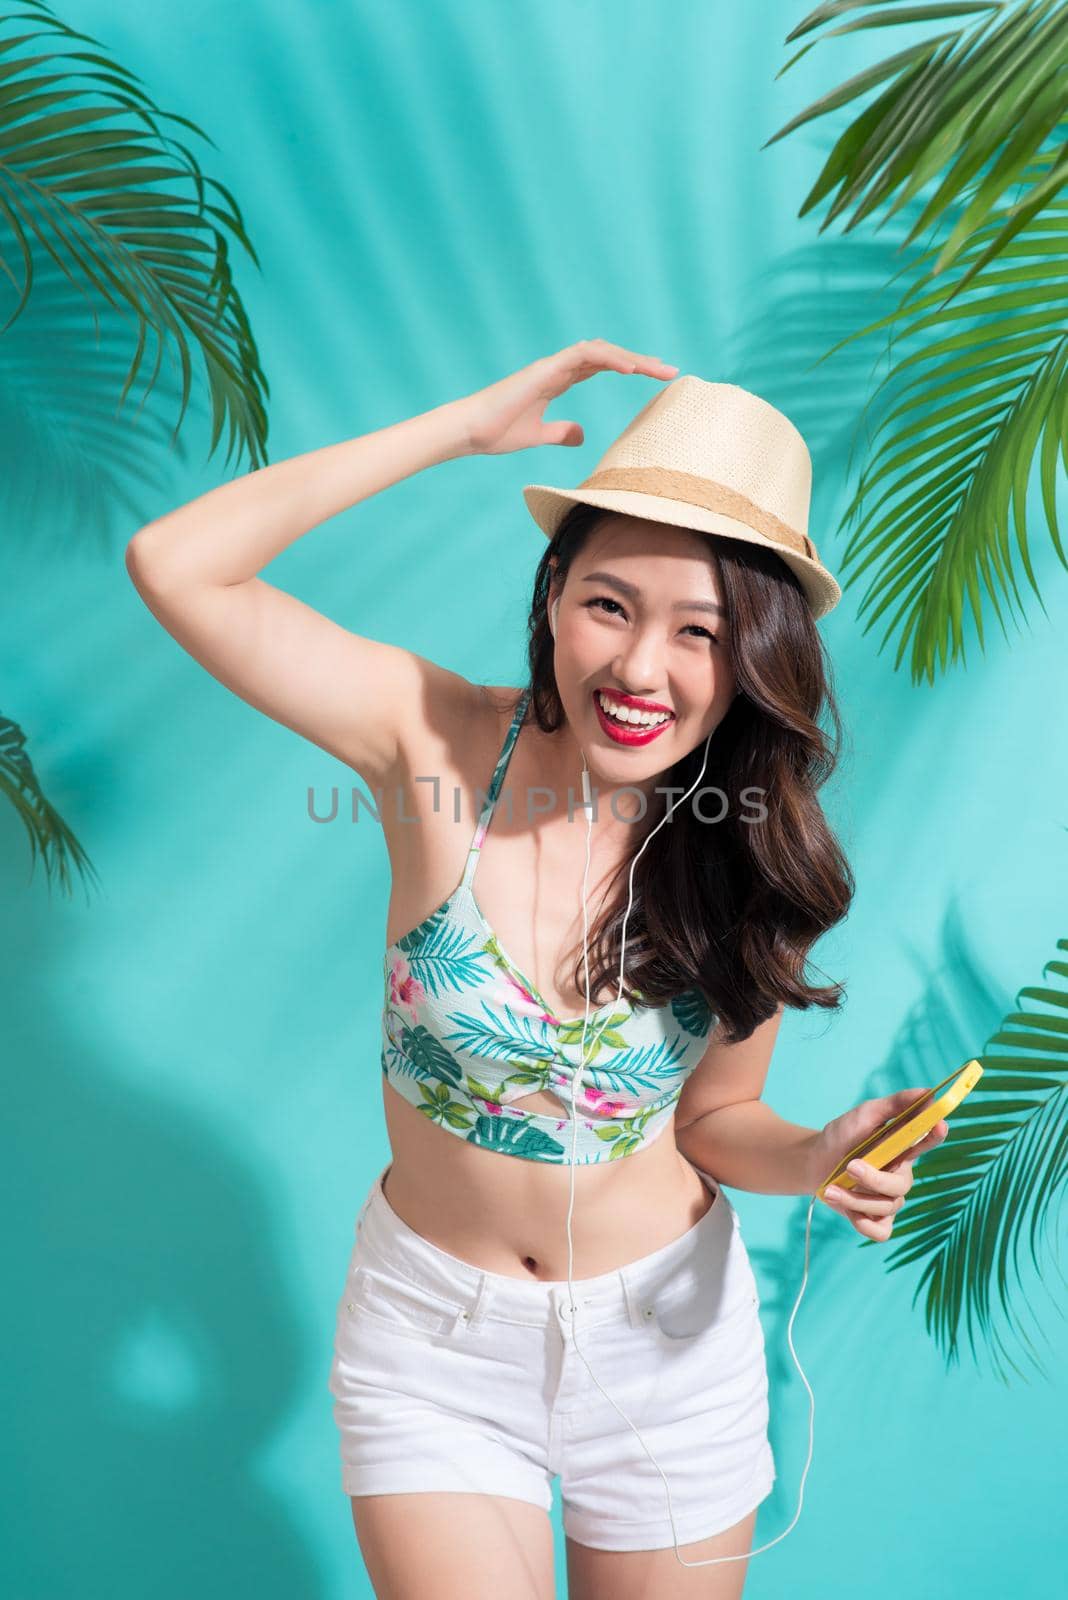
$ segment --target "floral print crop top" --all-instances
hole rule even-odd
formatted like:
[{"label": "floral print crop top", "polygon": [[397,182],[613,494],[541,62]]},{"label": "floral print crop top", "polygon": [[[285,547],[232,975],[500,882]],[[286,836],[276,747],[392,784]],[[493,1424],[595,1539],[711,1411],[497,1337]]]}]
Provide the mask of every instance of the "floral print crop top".
[{"label": "floral print crop top", "polygon": [[[385,951],[381,1068],[388,1080],[403,1097],[446,1132],[492,1150],[525,1159],[570,1164],[574,1117],[577,1121],[575,1163],[586,1164],[624,1157],[653,1141],[668,1122],[683,1085],[703,1055],[715,1017],[702,993],[690,990],[663,1006],[630,1005],[625,998],[590,1008],[586,1036],[586,1062],[575,1097],[571,1087],[582,1053],[583,1018],[557,1018],[507,955],[475,902],[472,885],[479,854],[530,697],[528,686],[516,706],[469,849],[461,882],[445,902]],[[541,1090],[551,1090],[568,1108],[559,1118],[510,1103]]]}]

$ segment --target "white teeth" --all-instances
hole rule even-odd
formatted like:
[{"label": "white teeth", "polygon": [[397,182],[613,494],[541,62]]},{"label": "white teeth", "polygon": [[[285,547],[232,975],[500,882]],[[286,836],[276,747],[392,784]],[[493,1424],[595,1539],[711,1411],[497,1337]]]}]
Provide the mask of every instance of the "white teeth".
[{"label": "white teeth", "polygon": [[669,713],[652,713],[625,706],[613,701],[604,694],[599,692],[598,700],[603,710],[619,722],[649,726],[658,726],[671,719]]}]

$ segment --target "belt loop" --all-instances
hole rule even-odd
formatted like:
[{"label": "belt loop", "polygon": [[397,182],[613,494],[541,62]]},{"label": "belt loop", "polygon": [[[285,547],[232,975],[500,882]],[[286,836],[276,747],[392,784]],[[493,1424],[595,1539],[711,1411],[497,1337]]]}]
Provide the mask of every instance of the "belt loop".
[{"label": "belt loop", "polygon": [[651,1297],[646,1299],[631,1281],[625,1267],[620,1269],[620,1279],[622,1286],[630,1324],[637,1329],[649,1326],[653,1319],[654,1311]]},{"label": "belt loop", "polygon": [[456,1332],[477,1332],[481,1331],[491,1299],[491,1291],[487,1274],[480,1272],[478,1284],[473,1294],[462,1302],[455,1317],[453,1327]]}]

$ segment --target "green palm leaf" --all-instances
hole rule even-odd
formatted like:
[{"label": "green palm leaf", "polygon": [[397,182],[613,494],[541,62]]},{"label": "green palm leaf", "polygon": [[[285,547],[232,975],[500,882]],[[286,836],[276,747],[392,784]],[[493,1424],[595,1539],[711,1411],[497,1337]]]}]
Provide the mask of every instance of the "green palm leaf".
[{"label": "green palm leaf", "polygon": [[[963,1324],[974,1356],[976,1327],[989,1339],[1001,1377],[999,1354],[1019,1373],[994,1323],[994,1300],[1011,1329],[1034,1357],[1034,1347],[1023,1326],[1015,1291],[1021,1282],[1020,1249],[1025,1239],[1035,1268],[1041,1273],[1040,1251],[1052,1204],[1061,1202],[1068,1166],[1068,961],[1052,960],[1043,970],[1044,986],[1021,989],[1015,1003],[1030,1006],[1007,1014],[979,1058],[985,1072],[978,1085],[951,1117],[949,1137],[919,1162],[906,1207],[894,1228],[887,1265],[891,1271],[917,1260],[927,1261],[913,1299],[927,1286],[926,1325],[949,1358],[955,1359]],[[1061,939],[1057,949],[1068,952],[1068,939]]]},{"label": "green palm leaf", "polygon": [[[985,221],[1068,113],[1068,12],[1060,0],[917,5],[888,0],[874,7],[865,0],[833,0],[810,13],[787,38],[788,44],[849,12],[867,12],[821,34],[822,39],[866,29],[967,18],[968,22],[921,41],[860,73],[795,116],[768,140],[768,144],[883,84],[881,92],[841,134],[798,213],[803,216],[828,195],[834,195],[820,231],[852,207],[846,231],[886,202],[891,216],[941,173],[941,178],[902,244],[908,246],[925,230],[958,209],[957,221],[940,248],[933,272],[940,273],[963,252],[974,229]],[[1017,219],[1011,211],[984,257],[975,259],[959,290],[1010,242]],[[1068,179],[1068,150],[1059,155],[1044,193],[1028,197],[1021,221]],[[780,76],[820,40],[813,39],[785,64]]]},{"label": "green palm leaf", "polygon": [[868,575],[858,612],[869,629],[883,618],[882,648],[897,636],[896,669],[908,651],[914,682],[965,656],[964,624],[970,614],[982,650],[987,607],[1006,632],[1005,614],[1025,611],[1017,565],[1041,605],[1029,544],[1027,497],[1032,465],[1038,455],[1044,511],[1057,557],[1068,566],[1055,512],[1057,461],[1068,463],[1068,348],[1066,344],[1068,211],[1061,197],[1068,182],[1068,8],[1056,0],[910,6],[900,0],[830,0],[811,12],[788,37],[809,40],[788,66],[820,40],[838,34],[926,21],[955,25],[866,69],[797,115],[771,141],[874,90],[874,96],[838,139],[801,211],[832,197],[824,226],[849,210],[848,230],[885,203],[886,219],[907,208],[913,215],[900,249],[931,229],[939,240],[902,271],[923,268],[895,311],[849,338],[887,329],[894,339],[894,361],[872,401],[882,400],[881,445],[862,478],[842,526],[857,524],[840,565],[844,588]]},{"label": "green palm leaf", "polygon": [[53,873],[67,893],[71,891],[71,863],[85,876],[97,876],[88,856],[70,829],[44,795],[25,746],[25,733],[12,721],[0,715],[0,791],[12,804],[27,830],[31,847],[31,874],[38,854],[42,857],[50,889]]},{"label": "green palm leaf", "polygon": [[[870,571],[857,615],[868,615],[865,632],[887,615],[880,651],[898,633],[897,668],[910,644],[912,678],[933,680],[937,668],[964,656],[965,610],[970,610],[982,649],[984,593],[1005,633],[1001,599],[1010,610],[1024,610],[1015,567],[1017,555],[1033,592],[1039,595],[1028,543],[1027,498],[1032,465],[1038,452],[1043,506],[1057,556],[1068,566],[1057,520],[1055,493],[1058,458],[1068,463],[1068,200],[1054,199],[1021,226],[1002,252],[1001,262],[959,296],[922,273],[893,312],[839,343],[887,328],[896,329],[900,352],[864,412],[881,400],[881,418],[873,433],[874,454],[843,517],[843,528],[860,520],[839,563],[846,588]],[[969,256],[984,251],[1001,224],[997,213],[973,235],[946,275],[966,272]],[[1030,170],[1040,173],[1053,159],[1048,156]]]},{"label": "green palm leaf", "polygon": [[[189,401],[193,344],[205,363],[212,405],[212,451],[229,421],[229,446],[247,449],[254,468],[264,464],[267,421],[263,398],[268,389],[245,311],[232,282],[226,234],[232,234],[259,266],[234,197],[219,182],[205,177],[191,151],[156,126],[163,118],[208,138],[191,120],[159,109],[139,86],[136,76],[104,54],[66,47],[75,42],[99,43],[56,19],[42,0],[24,0],[24,10],[0,18],[0,25],[33,23],[0,40],[0,227],[7,225],[23,266],[22,284],[0,250],[0,268],[19,292],[18,304],[0,333],[18,317],[29,299],[34,278],[33,240],[37,241],[81,293],[95,289],[112,308],[131,307],[138,323],[137,347],[121,393],[124,400],[140,369],[150,330],[158,345],[146,395],[158,377],[166,338],[174,339],[182,366],[182,399],[176,434]],[[42,36],[65,47],[19,56],[16,49]],[[192,195],[154,187],[179,181]],[[89,94],[104,104],[84,104]]]}]

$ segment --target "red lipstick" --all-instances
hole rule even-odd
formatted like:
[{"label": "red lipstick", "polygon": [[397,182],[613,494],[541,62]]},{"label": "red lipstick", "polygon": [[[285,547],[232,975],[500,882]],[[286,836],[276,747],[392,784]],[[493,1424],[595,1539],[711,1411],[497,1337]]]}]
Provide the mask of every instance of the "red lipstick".
[{"label": "red lipstick", "polygon": [[642,710],[667,713],[667,720],[653,727],[633,724],[626,726],[608,717],[600,703],[599,696],[602,690],[598,689],[592,693],[593,702],[601,727],[614,742],[632,747],[647,745],[667,729],[675,719],[666,707],[612,690],[604,690],[608,697],[617,700],[621,703]]}]

